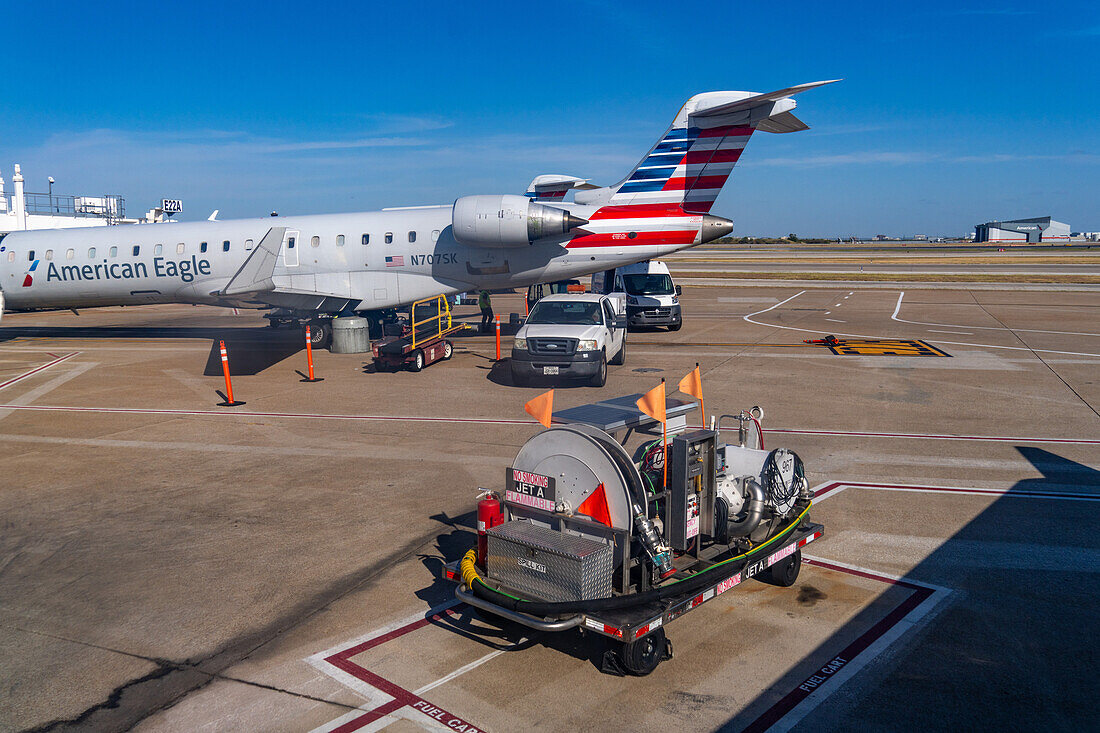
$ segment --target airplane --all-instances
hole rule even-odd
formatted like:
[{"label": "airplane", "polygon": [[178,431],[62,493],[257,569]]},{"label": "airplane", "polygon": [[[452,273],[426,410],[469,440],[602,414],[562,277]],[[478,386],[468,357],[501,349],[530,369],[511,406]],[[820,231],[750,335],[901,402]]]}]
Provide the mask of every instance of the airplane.
[{"label": "airplane", "polygon": [[[449,205],[391,208],[373,212],[146,224],[77,229],[13,232],[0,239],[0,309],[76,308],[161,303],[186,303],[269,310],[270,323],[310,324],[312,342],[323,347],[331,337],[331,316],[353,312],[369,317],[375,327],[384,312],[430,297],[484,289],[514,288],[577,277],[665,255],[730,234],[734,222],[708,213],[754,131],[785,133],[809,129],[794,113],[794,95],[838,80],[802,84],[768,93],[723,91],[694,94],[680,109],[669,128],[620,183],[600,187],[571,175],[538,176],[525,194],[465,195]],[[563,201],[569,190],[574,192],[573,202]]]}]

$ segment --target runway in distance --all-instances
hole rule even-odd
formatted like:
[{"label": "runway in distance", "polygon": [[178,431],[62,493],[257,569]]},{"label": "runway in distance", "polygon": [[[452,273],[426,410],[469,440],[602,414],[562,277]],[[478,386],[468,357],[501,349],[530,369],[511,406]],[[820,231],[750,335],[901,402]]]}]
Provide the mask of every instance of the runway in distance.
[{"label": "runway in distance", "polygon": [[[189,303],[272,310],[278,320],[309,323],[317,343],[328,342],[330,316],[355,312],[376,319],[381,312],[428,297],[480,289],[512,288],[575,277],[658,257],[730,234],[733,221],[708,213],[754,131],[785,133],[809,128],[791,112],[797,107],[791,96],[836,80],[799,85],[768,93],[724,91],[696,94],[685,103],[666,132],[620,183],[599,188],[580,178],[562,175],[538,176],[525,195],[470,195],[447,205],[385,209],[373,212],[15,232],[0,238],[0,309],[69,308],[160,303]],[[572,190],[573,202],[562,200]]]}]

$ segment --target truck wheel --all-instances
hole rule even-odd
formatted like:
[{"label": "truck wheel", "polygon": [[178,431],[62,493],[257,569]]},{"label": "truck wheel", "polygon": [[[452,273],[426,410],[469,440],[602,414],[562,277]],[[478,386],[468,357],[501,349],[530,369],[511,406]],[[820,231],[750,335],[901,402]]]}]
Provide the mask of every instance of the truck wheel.
[{"label": "truck wheel", "polygon": [[623,644],[620,653],[620,657],[626,670],[635,675],[640,676],[648,675],[664,660],[671,657],[671,646],[668,642],[663,628],[658,628],[656,631],[632,642]]},{"label": "truck wheel", "polygon": [[626,337],[624,332],[622,344],[620,350],[610,362],[613,365],[620,365],[624,364],[627,344],[626,343]]},{"label": "truck wheel", "polygon": [[449,340],[445,340],[444,343],[443,359],[448,360],[452,358],[453,354],[453,344]]},{"label": "truck wheel", "polygon": [[409,364],[409,369],[414,372],[419,372],[425,367],[425,359],[423,351],[417,348],[413,355],[412,360]]},{"label": "truck wheel", "polygon": [[321,349],[328,347],[331,343],[332,329],[330,320],[316,319],[309,322],[310,332],[310,342],[312,348]]},{"label": "truck wheel", "polygon": [[796,550],[794,554],[782,561],[778,564],[773,566],[761,575],[761,579],[770,584],[782,587],[791,587],[796,581],[800,571],[802,561],[801,550]]},{"label": "truck wheel", "polygon": [[595,387],[602,387],[606,384],[607,374],[607,360],[605,352],[601,352],[600,360],[598,368],[595,374],[590,378],[589,385]]},{"label": "truck wheel", "polygon": [[682,321],[676,323],[669,326],[669,331],[678,331],[681,329],[682,325]]}]

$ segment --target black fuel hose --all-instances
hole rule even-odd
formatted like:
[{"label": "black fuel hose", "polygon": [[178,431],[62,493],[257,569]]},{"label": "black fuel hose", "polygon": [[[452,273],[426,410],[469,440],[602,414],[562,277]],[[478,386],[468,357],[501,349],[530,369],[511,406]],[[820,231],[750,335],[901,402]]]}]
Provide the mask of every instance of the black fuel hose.
[{"label": "black fuel hose", "polygon": [[600,611],[609,611],[661,600],[678,595],[688,595],[703,589],[719,575],[717,571],[732,562],[741,559],[745,560],[793,532],[811,508],[808,503],[803,510],[779,533],[741,555],[732,557],[694,575],[645,592],[579,601],[551,602],[531,601],[521,599],[493,588],[482,581],[474,567],[473,559],[468,552],[461,564],[461,574],[468,587],[476,596],[506,609],[532,615],[550,616]]}]

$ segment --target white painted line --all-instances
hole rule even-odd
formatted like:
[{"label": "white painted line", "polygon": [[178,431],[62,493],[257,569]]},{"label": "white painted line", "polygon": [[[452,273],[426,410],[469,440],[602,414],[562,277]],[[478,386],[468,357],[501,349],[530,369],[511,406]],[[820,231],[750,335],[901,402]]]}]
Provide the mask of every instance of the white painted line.
[{"label": "white painted line", "polygon": [[827,684],[822,684],[813,690],[808,696],[768,729],[769,733],[790,730],[809,715],[812,711],[849,681],[862,669],[878,657],[903,636],[932,619],[931,612],[953,591],[948,588],[908,578],[901,577],[837,561],[806,555],[807,559],[843,567],[853,571],[898,581],[932,590],[932,594],[885,633],[866,647],[852,660],[848,660],[840,670],[830,676]]},{"label": "white painted line", "polygon": [[[419,612],[338,644],[323,651],[311,655],[304,660],[316,669],[363,696],[367,701],[355,711],[350,711],[346,717],[358,717],[393,699],[391,696],[327,662],[328,658],[338,653],[372,640],[427,617],[443,612],[460,604],[456,598],[428,610]],[[315,730],[330,730],[338,726],[330,722]]]},{"label": "white painted line", "polygon": [[838,303],[832,307],[837,308],[845,304],[842,303]]},{"label": "white painted line", "polygon": [[897,320],[897,316],[899,311],[906,291],[901,291],[898,297],[895,308],[891,317],[893,320]]},{"label": "white painted line", "polygon": [[0,383],[0,390],[1,390],[31,376],[47,369],[71,358],[81,352],[72,352],[47,362],[8,380]]},{"label": "white painted line", "polygon": [[823,320],[832,322],[841,323],[845,323],[846,321],[838,319],[827,318]]},{"label": "white painted line", "polygon": [[926,329],[931,333],[943,333],[957,335],[975,335],[971,332],[952,331],[933,329]]},{"label": "white painted line", "polygon": [[951,440],[982,442],[1008,442],[1046,444],[1067,444],[1100,445],[1100,439],[1076,438],[1046,438],[1011,436],[981,436],[938,434],[895,433],[881,432],[859,431],[843,431],[800,429],[769,428],[766,432],[771,433],[818,435],[826,435],[842,437],[864,437],[898,439]]},{"label": "white painted line", "polygon": [[[1100,353],[1066,351],[1025,347],[1003,346],[969,342],[958,342],[941,340],[937,339],[935,343],[942,344],[992,349],[1021,351],[1031,353],[1046,353],[1075,356],[1100,357]],[[794,296],[770,308],[743,316],[743,320],[763,327],[817,334],[827,334],[822,330],[780,325],[753,320],[753,316],[760,315],[781,305],[806,292],[804,289]],[[852,333],[834,333],[832,335],[865,339],[896,339],[896,336],[873,335]],[[904,290],[899,297],[894,313],[896,315],[901,305]],[[935,325],[950,325],[948,324],[931,324]]]},{"label": "white painted line", "polygon": [[[503,654],[511,649],[497,649],[470,663],[465,665],[427,685],[415,690],[416,694],[421,695],[466,673],[473,670],[494,658]],[[524,638],[517,642],[517,645],[527,640]]]},{"label": "white painted line", "polygon": [[[73,364],[66,370],[43,384],[26,391],[13,400],[14,404],[24,405],[28,404],[59,387],[63,384],[98,366],[98,362],[85,362]],[[0,410],[0,420],[11,414],[13,410]]]},{"label": "white painted line", "polygon": [[[813,488],[814,503],[819,503],[848,489],[896,492],[956,494],[978,496],[992,496],[1006,498],[1043,500],[1047,501],[1058,500],[1100,502],[1100,493],[1094,494],[1059,491],[996,489],[969,487],[896,484],[884,484],[853,482],[825,482]],[[826,492],[819,497],[815,495],[820,491]]]},{"label": "white painted line", "polygon": [[1063,335],[1074,335],[1100,338],[1100,333],[1088,332],[1071,332],[1051,330],[1016,328],[994,327],[926,322],[907,320],[898,317],[904,294],[903,290],[899,295],[896,307],[891,317],[895,321],[916,325],[937,326],[944,326],[954,328],[969,328],[983,330],[1056,334]]}]

